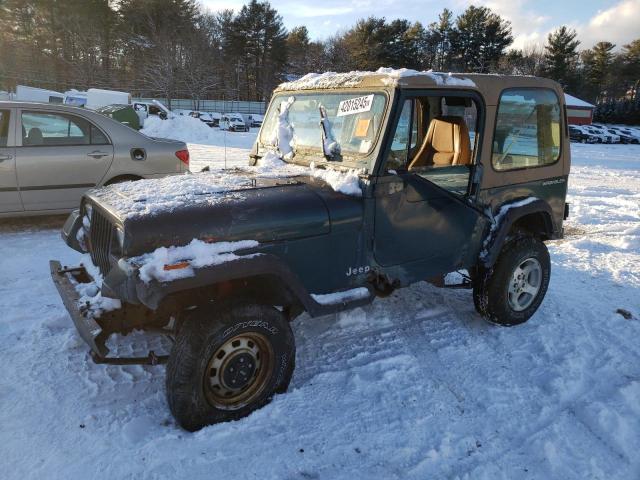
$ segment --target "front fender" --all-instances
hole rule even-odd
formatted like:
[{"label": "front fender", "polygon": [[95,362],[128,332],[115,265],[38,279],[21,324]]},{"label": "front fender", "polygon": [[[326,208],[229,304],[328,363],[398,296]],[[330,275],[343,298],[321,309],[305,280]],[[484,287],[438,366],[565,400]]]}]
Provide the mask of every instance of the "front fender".
[{"label": "front fender", "polygon": [[151,309],[156,310],[164,299],[174,294],[235,280],[240,280],[258,276],[271,276],[279,279],[283,284],[311,316],[318,316],[370,303],[374,297],[372,292],[368,297],[329,305],[317,303],[307,290],[297,275],[291,271],[285,263],[277,256],[270,254],[256,254],[218,265],[195,269],[193,276],[166,282],[160,282],[153,280],[146,283],[137,278],[135,283],[136,296],[139,301]]}]

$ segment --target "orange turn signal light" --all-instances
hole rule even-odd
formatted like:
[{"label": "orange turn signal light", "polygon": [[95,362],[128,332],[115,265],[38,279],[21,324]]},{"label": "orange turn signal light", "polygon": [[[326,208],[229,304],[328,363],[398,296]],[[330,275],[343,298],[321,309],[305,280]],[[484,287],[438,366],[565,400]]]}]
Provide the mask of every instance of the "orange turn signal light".
[{"label": "orange turn signal light", "polygon": [[182,261],[184,262],[179,262],[174,264],[164,265],[163,269],[166,271],[182,269],[190,267],[190,263],[186,261]]}]

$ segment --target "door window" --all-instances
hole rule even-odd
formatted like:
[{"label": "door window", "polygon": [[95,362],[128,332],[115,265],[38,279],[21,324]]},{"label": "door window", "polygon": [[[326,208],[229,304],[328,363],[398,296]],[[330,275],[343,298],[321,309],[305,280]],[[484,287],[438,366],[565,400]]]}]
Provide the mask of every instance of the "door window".
[{"label": "door window", "polygon": [[40,112],[33,112],[23,111],[21,116],[22,126],[23,146],[73,146],[94,144],[99,145],[109,144],[108,140],[102,131],[85,119],[77,116],[60,113]]},{"label": "door window", "polygon": [[389,153],[387,156],[386,167],[387,171],[392,171],[405,169],[408,162],[409,150],[411,146],[415,146],[415,135],[416,133],[413,120],[413,100],[407,99],[404,103],[398,122]]},{"label": "door window", "polygon": [[469,175],[474,159],[478,118],[478,106],[472,98],[464,96],[435,96],[417,97],[405,101],[397,124],[391,147],[385,162],[385,171],[389,173],[400,171],[412,173],[427,180],[452,193],[463,195],[467,194]]},{"label": "door window", "polygon": [[537,167],[553,164],[558,160],[560,153],[560,107],[557,96],[552,90],[544,89],[508,89],[502,93],[499,104],[493,144],[492,163],[496,170],[507,170]]},{"label": "door window", "polygon": [[6,147],[8,142],[8,138],[9,124],[10,114],[9,110],[0,110],[0,147]]}]

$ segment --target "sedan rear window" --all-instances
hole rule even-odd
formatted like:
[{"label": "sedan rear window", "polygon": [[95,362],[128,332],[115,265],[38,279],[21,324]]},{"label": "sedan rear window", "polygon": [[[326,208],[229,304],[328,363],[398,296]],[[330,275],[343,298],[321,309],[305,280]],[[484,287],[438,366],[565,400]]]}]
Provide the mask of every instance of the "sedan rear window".
[{"label": "sedan rear window", "polygon": [[61,113],[45,112],[23,111],[21,116],[22,122],[22,128],[23,146],[71,146],[95,144],[99,145],[108,144],[108,139],[101,130],[87,120],[78,116]]}]

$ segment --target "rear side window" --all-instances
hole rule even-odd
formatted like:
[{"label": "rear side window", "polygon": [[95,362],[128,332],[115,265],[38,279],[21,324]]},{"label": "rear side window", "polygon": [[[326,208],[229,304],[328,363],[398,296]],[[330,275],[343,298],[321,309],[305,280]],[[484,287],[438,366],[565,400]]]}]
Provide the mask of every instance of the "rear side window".
[{"label": "rear side window", "polygon": [[552,90],[544,89],[508,89],[502,93],[499,104],[493,144],[492,163],[496,170],[506,170],[539,167],[555,163],[559,159],[561,130],[560,125],[560,107],[557,96]]},{"label": "rear side window", "polygon": [[108,144],[109,142],[105,135],[94,125],[87,120],[78,116],[60,113],[23,111],[21,116],[22,126],[23,146],[71,146],[95,144],[99,145]]},{"label": "rear side window", "polygon": [[0,110],[0,147],[6,147],[7,145],[8,138],[9,122],[10,114],[9,110]]},{"label": "rear side window", "polygon": [[94,145],[104,145],[109,144],[109,140],[108,139],[102,131],[94,125],[91,125],[91,144]]}]

